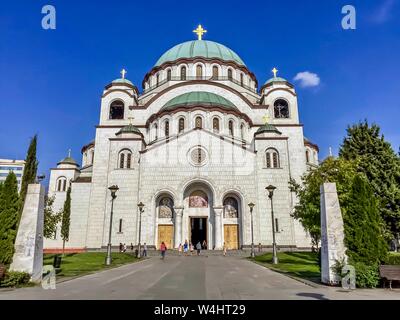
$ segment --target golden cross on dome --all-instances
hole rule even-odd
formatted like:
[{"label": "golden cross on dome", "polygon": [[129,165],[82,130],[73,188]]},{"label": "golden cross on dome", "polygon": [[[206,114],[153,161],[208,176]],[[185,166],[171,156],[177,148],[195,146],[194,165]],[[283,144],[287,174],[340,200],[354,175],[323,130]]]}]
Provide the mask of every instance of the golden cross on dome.
[{"label": "golden cross on dome", "polygon": [[274,78],[276,78],[276,76],[278,71],[279,70],[274,67],[272,70],[273,74],[274,74]]},{"label": "golden cross on dome", "polygon": [[267,113],[264,117],[263,115],[263,119],[262,117],[264,124],[267,124],[269,120],[269,118],[270,118],[268,114]]},{"label": "golden cross on dome", "polygon": [[200,23],[197,28],[197,29],[193,30],[193,32],[197,34],[198,38],[198,40],[202,40],[202,38],[203,34],[207,32],[207,30],[203,29],[203,28]]},{"label": "golden cross on dome", "polygon": [[124,78],[125,80],[125,74],[128,72],[124,69],[123,68],[120,72],[123,80]]}]

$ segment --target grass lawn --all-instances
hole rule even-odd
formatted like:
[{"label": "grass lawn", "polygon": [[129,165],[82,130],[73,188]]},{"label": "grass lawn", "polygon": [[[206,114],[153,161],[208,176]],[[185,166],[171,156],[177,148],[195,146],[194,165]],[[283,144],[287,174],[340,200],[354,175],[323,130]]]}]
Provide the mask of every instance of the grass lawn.
[{"label": "grass lawn", "polygon": [[278,255],[278,264],[273,266],[272,261],[272,253],[268,253],[255,257],[254,261],[272,269],[276,269],[282,272],[286,273],[303,278],[316,281],[320,281],[320,272],[318,264],[318,254],[310,252],[279,252]]},{"label": "grass lawn", "polygon": [[[132,255],[124,253],[112,253],[112,263],[110,267],[105,265],[106,252],[89,252],[87,253],[80,253],[66,254],[62,257],[61,266],[61,270],[57,272],[57,276],[62,276],[69,277],[80,276],[86,274],[92,273],[99,270],[112,268],[117,266],[138,261],[139,260]],[[43,265],[53,265],[54,254],[44,254]]]}]

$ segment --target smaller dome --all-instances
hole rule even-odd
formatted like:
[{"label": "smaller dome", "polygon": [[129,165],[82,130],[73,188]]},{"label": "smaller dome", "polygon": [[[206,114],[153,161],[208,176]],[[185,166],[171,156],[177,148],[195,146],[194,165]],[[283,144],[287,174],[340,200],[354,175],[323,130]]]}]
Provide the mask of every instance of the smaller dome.
[{"label": "smaller dome", "polygon": [[213,93],[200,91],[194,91],[196,92],[191,92],[183,94],[172,99],[166,103],[162,109],[162,111],[166,111],[171,110],[177,107],[189,107],[197,105],[214,106],[222,107],[228,109],[232,110],[236,110],[236,108],[232,102],[228,100],[223,97]]},{"label": "smaller dome", "polygon": [[270,124],[265,124],[259,128],[256,132],[256,134],[258,134],[266,132],[274,132],[280,134],[282,133],[274,126]]},{"label": "smaller dome", "polygon": [[132,86],[134,86],[134,84],[129,80],[123,78],[119,78],[114,80],[113,79],[112,84],[128,84]]},{"label": "smaller dome", "polygon": [[58,163],[58,165],[61,164],[65,164],[78,165],[77,162],[71,157],[69,156],[65,158]]},{"label": "smaller dome", "polygon": [[271,78],[264,83],[264,85],[275,82],[287,82],[287,80],[283,78],[279,77],[274,77],[272,78]]},{"label": "smaller dome", "polygon": [[117,135],[124,133],[133,133],[142,135],[141,134],[141,133],[139,129],[133,125],[132,124],[128,124],[130,125],[125,126],[119,130],[116,134]]}]

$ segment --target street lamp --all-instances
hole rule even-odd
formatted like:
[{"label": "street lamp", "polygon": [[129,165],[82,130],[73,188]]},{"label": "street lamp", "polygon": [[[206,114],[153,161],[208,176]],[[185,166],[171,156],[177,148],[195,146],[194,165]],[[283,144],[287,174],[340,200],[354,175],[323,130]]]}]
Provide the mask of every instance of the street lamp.
[{"label": "street lamp", "polygon": [[113,210],[113,204],[116,197],[116,193],[119,189],[117,185],[114,185],[108,188],[110,190],[112,199],[111,202],[111,212],[110,216],[109,233],[109,239],[107,247],[106,266],[111,264],[111,242],[112,230]]},{"label": "street lamp", "polygon": [[270,185],[266,187],[266,190],[269,192],[268,196],[271,201],[271,210],[272,224],[273,244],[273,256],[272,263],[274,264],[278,264],[278,260],[276,247],[275,232],[275,223],[273,207],[273,194],[276,187],[272,185]]},{"label": "street lamp", "polygon": [[251,218],[251,250],[251,257],[253,258],[255,257],[254,244],[253,224],[253,209],[255,205],[255,204],[251,202],[251,203],[248,204],[250,210]]},{"label": "street lamp", "polygon": [[141,258],[141,217],[144,210],[145,209],[143,209],[145,205],[141,202],[137,205],[139,209],[139,235],[138,252],[138,258]]}]

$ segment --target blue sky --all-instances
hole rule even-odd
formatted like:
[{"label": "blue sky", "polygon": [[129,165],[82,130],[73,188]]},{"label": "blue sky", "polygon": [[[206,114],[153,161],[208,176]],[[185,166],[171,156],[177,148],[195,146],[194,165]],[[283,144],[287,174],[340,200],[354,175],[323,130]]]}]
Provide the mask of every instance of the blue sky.
[{"label": "blue sky", "polygon": [[[209,31],[204,38],[225,44],[239,54],[250,70],[255,73],[260,84],[272,76],[270,70],[275,66],[279,69],[279,75],[297,84],[300,117],[305,129],[305,135],[320,146],[320,157],[325,158],[331,145],[336,154],[343,139],[347,125],[365,119],[380,125],[385,136],[398,152],[400,141],[400,80],[400,41],[399,0],[325,1],[306,0],[298,1],[125,1],[48,1],[9,1],[2,3],[0,11],[0,112],[1,116],[0,135],[0,158],[24,158],[30,137],[37,133],[39,137],[38,156],[40,162],[39,171],[49,175],[49,170],[72,149],[72,155],[80,161],[80,148],[94,138],[100,110],[100,96],[105,85],[119,76],[119,72],[124,66],[128,71],[127,77],[141,89],[141,81],[162,53],[177,43],[194,39],[193,29],[200,23]],[[41,28],[41,8],[47,4],[54,5],[57,11],[57,30],[45,30]],[[357,30],[345,30],[341,29],[342,7],[347,4],[353,4],[357,11]],[[319,85],[303,88],[293,80],[298,72],[316,73],[320,79]]]}]

